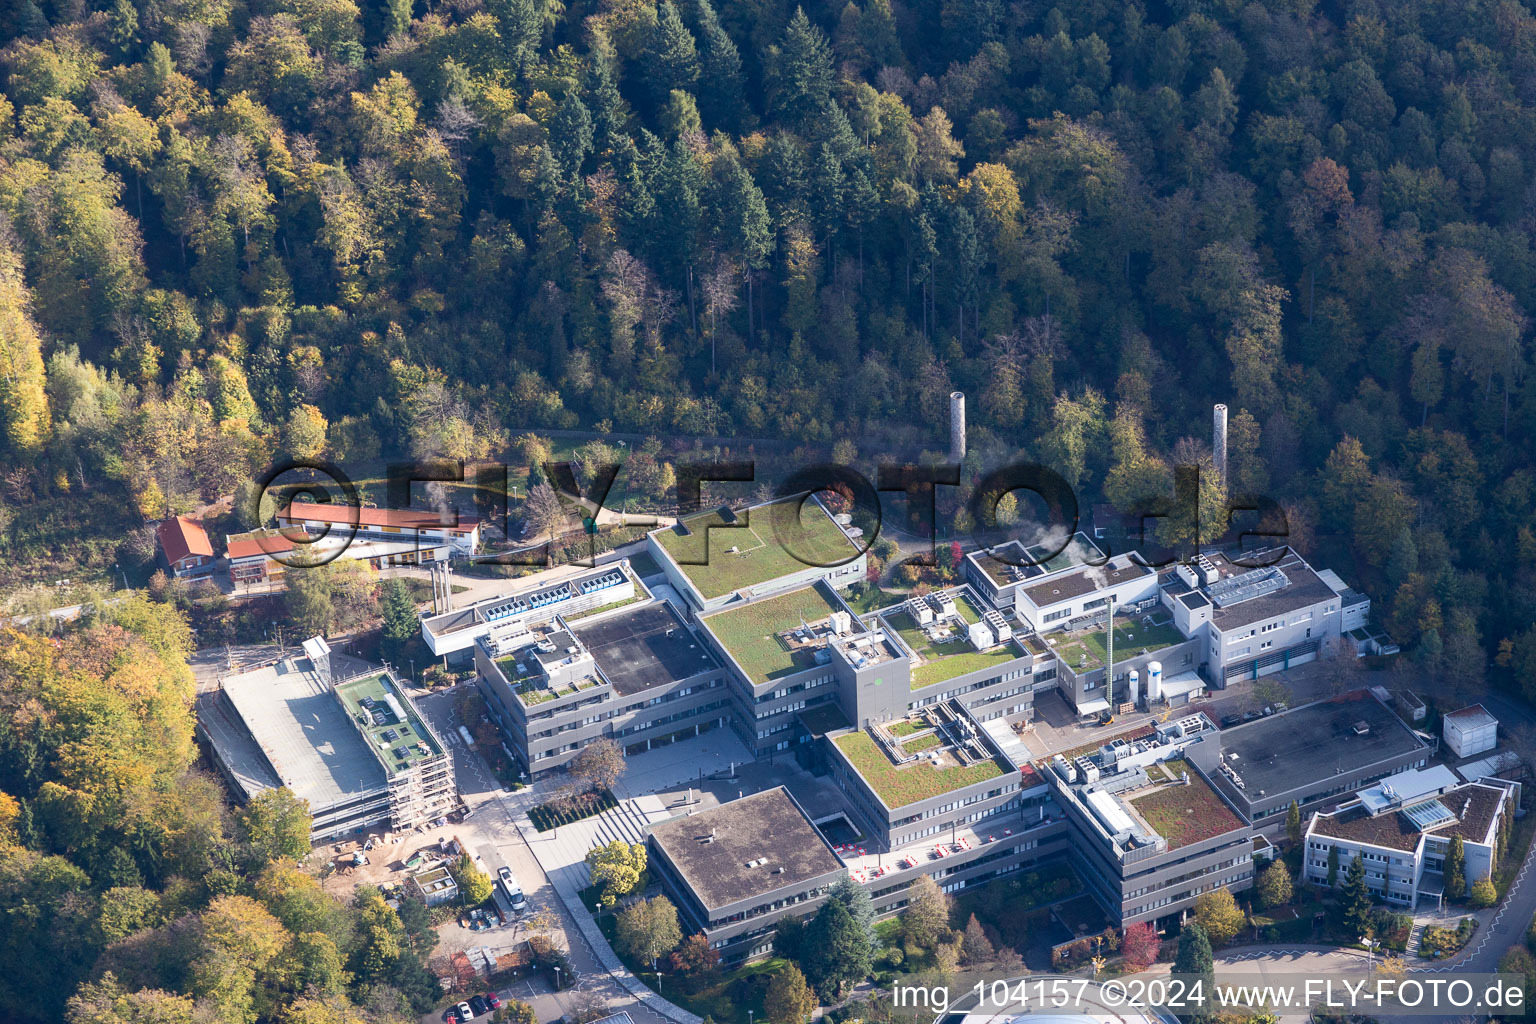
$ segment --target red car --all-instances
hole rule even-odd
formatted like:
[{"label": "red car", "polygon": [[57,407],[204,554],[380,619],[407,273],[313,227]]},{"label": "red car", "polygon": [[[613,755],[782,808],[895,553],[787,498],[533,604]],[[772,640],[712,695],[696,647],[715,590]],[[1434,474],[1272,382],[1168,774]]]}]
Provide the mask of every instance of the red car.
[{"label": "red car", "polygon": [[498,996],[493,992],[487,992],[484,996],[485,1001],[492,1010],[500,1009],[502,1003]]}]

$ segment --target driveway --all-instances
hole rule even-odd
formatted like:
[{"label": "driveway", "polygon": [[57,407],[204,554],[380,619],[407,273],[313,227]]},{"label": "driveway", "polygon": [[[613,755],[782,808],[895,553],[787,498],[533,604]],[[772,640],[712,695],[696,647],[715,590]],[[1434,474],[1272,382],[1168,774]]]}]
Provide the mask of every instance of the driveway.
[{"label": "driveway", "polygon": [[[638,1024],[671,1024],[664,1018],[639,1002],[602,968],[597,955],[553,889],[515,824],[515,817],[536,799],[526,790],[514,795],[503,790],[480,755],[465,746],[456,729],[460,723],[454,711],[454,691],[448,690],[417,698],[417,705],[449,745],[461,793],[470,809],[468,818],[452,830],[471,853],[483,859],[487,843],[513,869],[530,904],[522,919],[545,907],[553,912],[560,925],[550,935],[568,948],[571,962],[579,975],[576,990],[597,994],[615,1010],[627,1010]],[[532,1003],[541,1022],[561,1017],[572,1004],[571,989],[555,994],[543,977],[521,977],[511,986],[498,991]],[[474,944],[490,946],[493,950],[509,950],[528,937],[519,922],[511,926],[474,934]],[[422,1024],[440,1024],[440,1012],[422,1016]]]}]

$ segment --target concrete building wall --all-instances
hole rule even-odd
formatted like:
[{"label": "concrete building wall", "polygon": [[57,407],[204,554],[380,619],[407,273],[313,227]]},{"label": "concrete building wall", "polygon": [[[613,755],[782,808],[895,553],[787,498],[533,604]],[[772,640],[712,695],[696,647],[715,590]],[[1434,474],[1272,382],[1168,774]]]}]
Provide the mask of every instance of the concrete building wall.
[{"label": "concrete building wall", "polygon": [[1325,642],[1340,635],[1340,600],[1335,596],[1310,607],[1225,630],[1212,623],[1209,668],[1211,678],[1226,680],[1267,674],[1314,660]]}]

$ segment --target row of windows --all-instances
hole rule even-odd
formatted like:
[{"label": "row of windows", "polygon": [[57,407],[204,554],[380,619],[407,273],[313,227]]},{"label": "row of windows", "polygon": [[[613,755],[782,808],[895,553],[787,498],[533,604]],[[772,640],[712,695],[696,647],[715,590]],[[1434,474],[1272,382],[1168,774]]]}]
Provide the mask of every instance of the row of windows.
[{"label": "row of windows", "polygon": [[980,681],[945,692],[929,696],[910,702],[908,706],[910,711],[948,700],[966,693],[982,689],[1027,675],[1030,670],[1026,667],[1020,667]]}]

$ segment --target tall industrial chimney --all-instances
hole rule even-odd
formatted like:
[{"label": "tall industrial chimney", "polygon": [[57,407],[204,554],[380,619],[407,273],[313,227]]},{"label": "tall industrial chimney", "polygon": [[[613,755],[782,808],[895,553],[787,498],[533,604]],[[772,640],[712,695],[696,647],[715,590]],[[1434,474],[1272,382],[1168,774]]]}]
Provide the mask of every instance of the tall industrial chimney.
[{"label": "tall industrial chimney", "polygon": [[1213,451],[1215,467],[1219,484],[1225,490],[1227,483],[1227,406],[1223,404],[1215,404],[1213,411]]},{"label": "tall industrial chimney", "polygon": [[951,419],[950,428],[951,440],[949,462],[953,464],[962,463],[967,452],[965,417],[965,406],[964,393],[955,390],[950,396],[950,407]]}]

